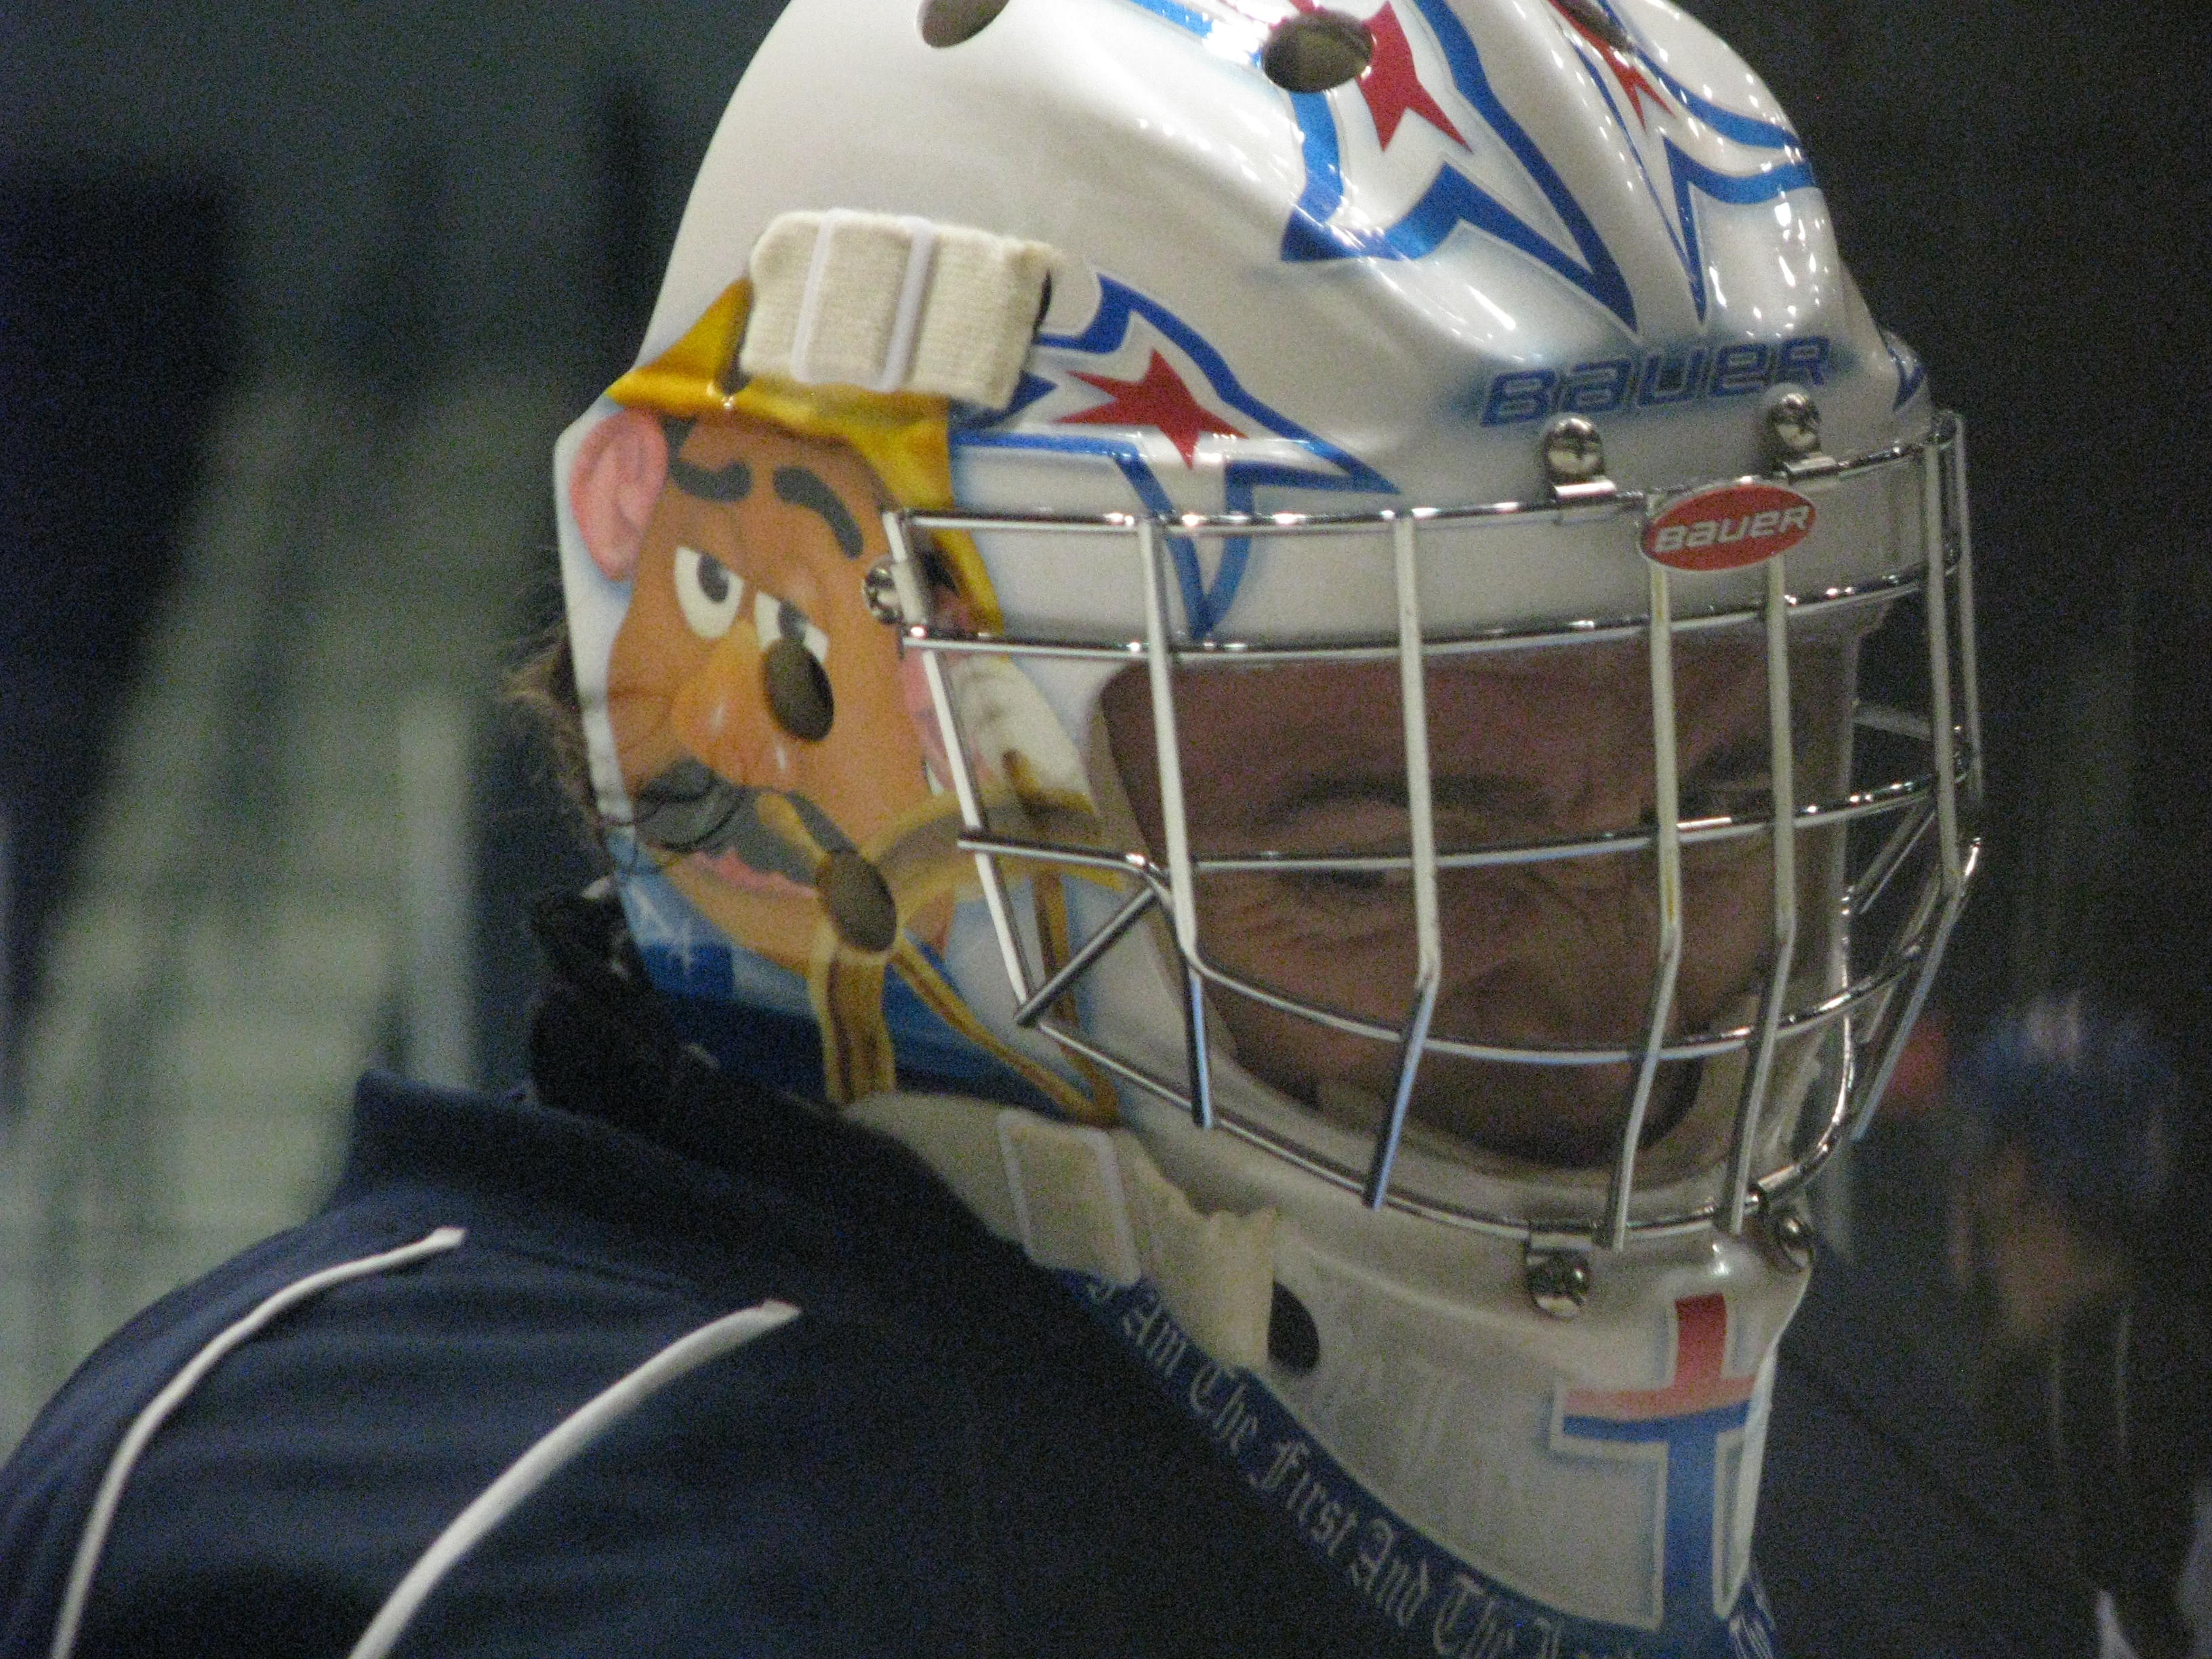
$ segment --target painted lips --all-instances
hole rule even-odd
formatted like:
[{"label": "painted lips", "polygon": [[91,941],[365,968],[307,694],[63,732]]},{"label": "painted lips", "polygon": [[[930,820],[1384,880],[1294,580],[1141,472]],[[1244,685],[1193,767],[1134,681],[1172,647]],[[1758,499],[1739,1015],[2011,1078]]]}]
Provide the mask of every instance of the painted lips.
[{"label": "painted lips", "polygon": [[1674,569],[1705,572],[1734,569],[1761,562],[1793,547],[1811,532],[1816,514],[1813,502],[1795,490],[1779,485],[1756,483],[1724,485],[1693,493],[1676,502],[1645,526],[1642,545],[1645,556]]}]

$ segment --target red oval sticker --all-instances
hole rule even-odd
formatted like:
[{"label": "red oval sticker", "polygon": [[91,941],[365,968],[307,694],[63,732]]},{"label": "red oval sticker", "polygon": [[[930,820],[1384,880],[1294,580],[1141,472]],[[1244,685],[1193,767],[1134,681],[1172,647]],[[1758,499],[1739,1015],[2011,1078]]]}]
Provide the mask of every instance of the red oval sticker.
[{"label": "red oval sticker", "polygon": [[1754,483],[1724,485],[1698,491],[1680,500],[1646,526],[1642,544],[1645,556],[1672,568],[1705,572],[1734,569],[1763,562],[1795,546],[1809,533],[1816,516],[1814,503],[1796,490],[1776,484]]}]

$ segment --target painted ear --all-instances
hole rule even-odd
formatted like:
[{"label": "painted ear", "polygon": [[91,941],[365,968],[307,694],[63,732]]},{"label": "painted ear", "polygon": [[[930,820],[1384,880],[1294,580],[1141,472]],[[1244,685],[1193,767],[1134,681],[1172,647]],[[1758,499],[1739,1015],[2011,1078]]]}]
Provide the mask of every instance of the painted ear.
[{"label": "painted ear", "polygon": [[628,580],[635,574],[647,525],[666,479],[669,460],[668,446],[659,418],[643,410],[625,410],[607,418],[585,435],[568,479],[569,503],[586,548],[599,570],[611,580]]}]

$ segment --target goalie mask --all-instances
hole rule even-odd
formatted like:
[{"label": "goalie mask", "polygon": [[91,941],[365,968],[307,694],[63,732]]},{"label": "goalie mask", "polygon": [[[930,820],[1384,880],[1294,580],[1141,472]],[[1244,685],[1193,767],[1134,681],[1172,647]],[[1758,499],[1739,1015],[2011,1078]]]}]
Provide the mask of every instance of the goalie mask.
[{"label": "goalie mask", "polygon": [[1976,763],[1962,438],[1838,264],[1820,194],[1785,118],[1739,59],[1661,0],[1559,0],[1516,9],[1426,0],[1326,11],[1307,0],[793,0],[741,84],[703,164],[639,364],[564,436],[556,461],[568,617],[593,781],[633,934],[683,1028],[731,1066],[827,1101],[910,1145],[991,1224],[1069,1282],[1375,1615],[1434,1653],[1765,1651],[1748,1547],[1773,1356],[1810,1251],[1795,1196],[1877,1099],[1964,896]]}]

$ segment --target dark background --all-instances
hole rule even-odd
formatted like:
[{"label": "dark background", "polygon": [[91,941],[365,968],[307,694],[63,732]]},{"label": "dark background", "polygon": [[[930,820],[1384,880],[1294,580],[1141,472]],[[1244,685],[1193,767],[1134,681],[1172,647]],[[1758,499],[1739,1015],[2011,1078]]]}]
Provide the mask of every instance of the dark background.
[{"label": "dark background", "polygon": [[1984,880],[1954,945],[1946,1000],[1970,1029],[2003,1000],[2088,981],[2156,1012],[2175,1040],[2194,1046],[2208,993],[2206,854],[2212,849],[2212,583],[2201,498],[2212,459],[2205,424],[2204,270],[2212,249],[2202,133],[2204,18],[2149,7],[2096,3],[1948,8],[1838,0],[1784,7],[1721,0],[1699,10],[1764,72],[1799,125],[1833,211],[1844,253],[1878,315],[1915,343],[1929,363],[1937,395],[1970,420],[1990,799]]},{"label": "dark background", "polygon": [[2158,1294],[2212,1295],[2212,541],[2203,508],[2212,465],[2205,416],[2212,348],[2204,302],[2212,208],[2205,173],[2206,15],[2192,9],[2102,3],[1942,8],[1893,0],[1815,0],[1793,6],[1718,0],[1694,9],[1759,67],[1797,123],[1832,207],[1843,252],[1877,315],[1920,349],[1938,398],[1968,417],[1988,781],[1981,876],[1939,980],[1917,1079],[1905,1073],[1856,1158],[1854,1254],[1887,1281],[1932,1357],[1962,1380],[1969,1363],[1944,1334],[1958,1320],[1944,1279],[1946,1188],[1962,1173],[1958,1124],[1938,1115],[1942,1057],[1961,1060],[2007,1008],[2044,993],[2083,991],[2106,1009],[2143,1015],[2185,1079],[2174,1187],[2153,1223],[2124,1243]]},{"label": "dark background", "polygon": [[[696,158],[773,6],[666,0],[649,4],[41,4],[21,0],[0,12],[0,802],[9,850],[7,985],[18,1011],[34,990],[43,928],[73,879],[70,848],[100,779],[106,717],[173,566],[216,398],[249,375],[305,367],[338,396],[396,409],[456,360],[529,362],[557,375],[576,409],[629,362]],[[1850,263],[1877,313],[1920,348],[1940,397],[1971,420],[1990,781],[1986,867],[1938,997],[1955,1032],[1971,1032],[2007,1000],[2087,982],[2150,1011],[2202,1078],[2212,903],[2203,863],[2212,843],[2212,577],[2205,568],[2205,354],[2199,340],[2209,204],[2200,131],[2203,23],[2197,12],[2106,3],[1948,7],[1887,0],[1709,0],[1696,8],[1764,71],[1805,135]],[[495,1024],[528,981],[520,896],[579,866],[534,805],[522,750],[504,730],[487,737],[478,813],[489,825],[483,1001]],[[510,1071],[517,1036],[504,1027],[484,1044],[486,1071]]]},{"label": "dark background", "polygon": [[[220,398],[257,377],[310,377],[321,394],[359,406],[371,431],[397,432],[440,378],[487,364],[554,380],[572,413],[629,365],[697,161],[728,94],[776,7],[674,0],[626,4],[306,3],[56,5],[26,0],[0,9],[0,1112],[16,1093],[8,1086],[52,923],[81,875],[75,860],[149,624],[176,578],[181,529],[202,479]],[[478,1066],[491,1081],[519,1075],[532,957],[525,919],[531,894],[586,875],[521,733],[493,719],[477,741]],[[518,641],[558,614],[550,498],[538,538],[544,580],[518,600],[509,636]]]}]

